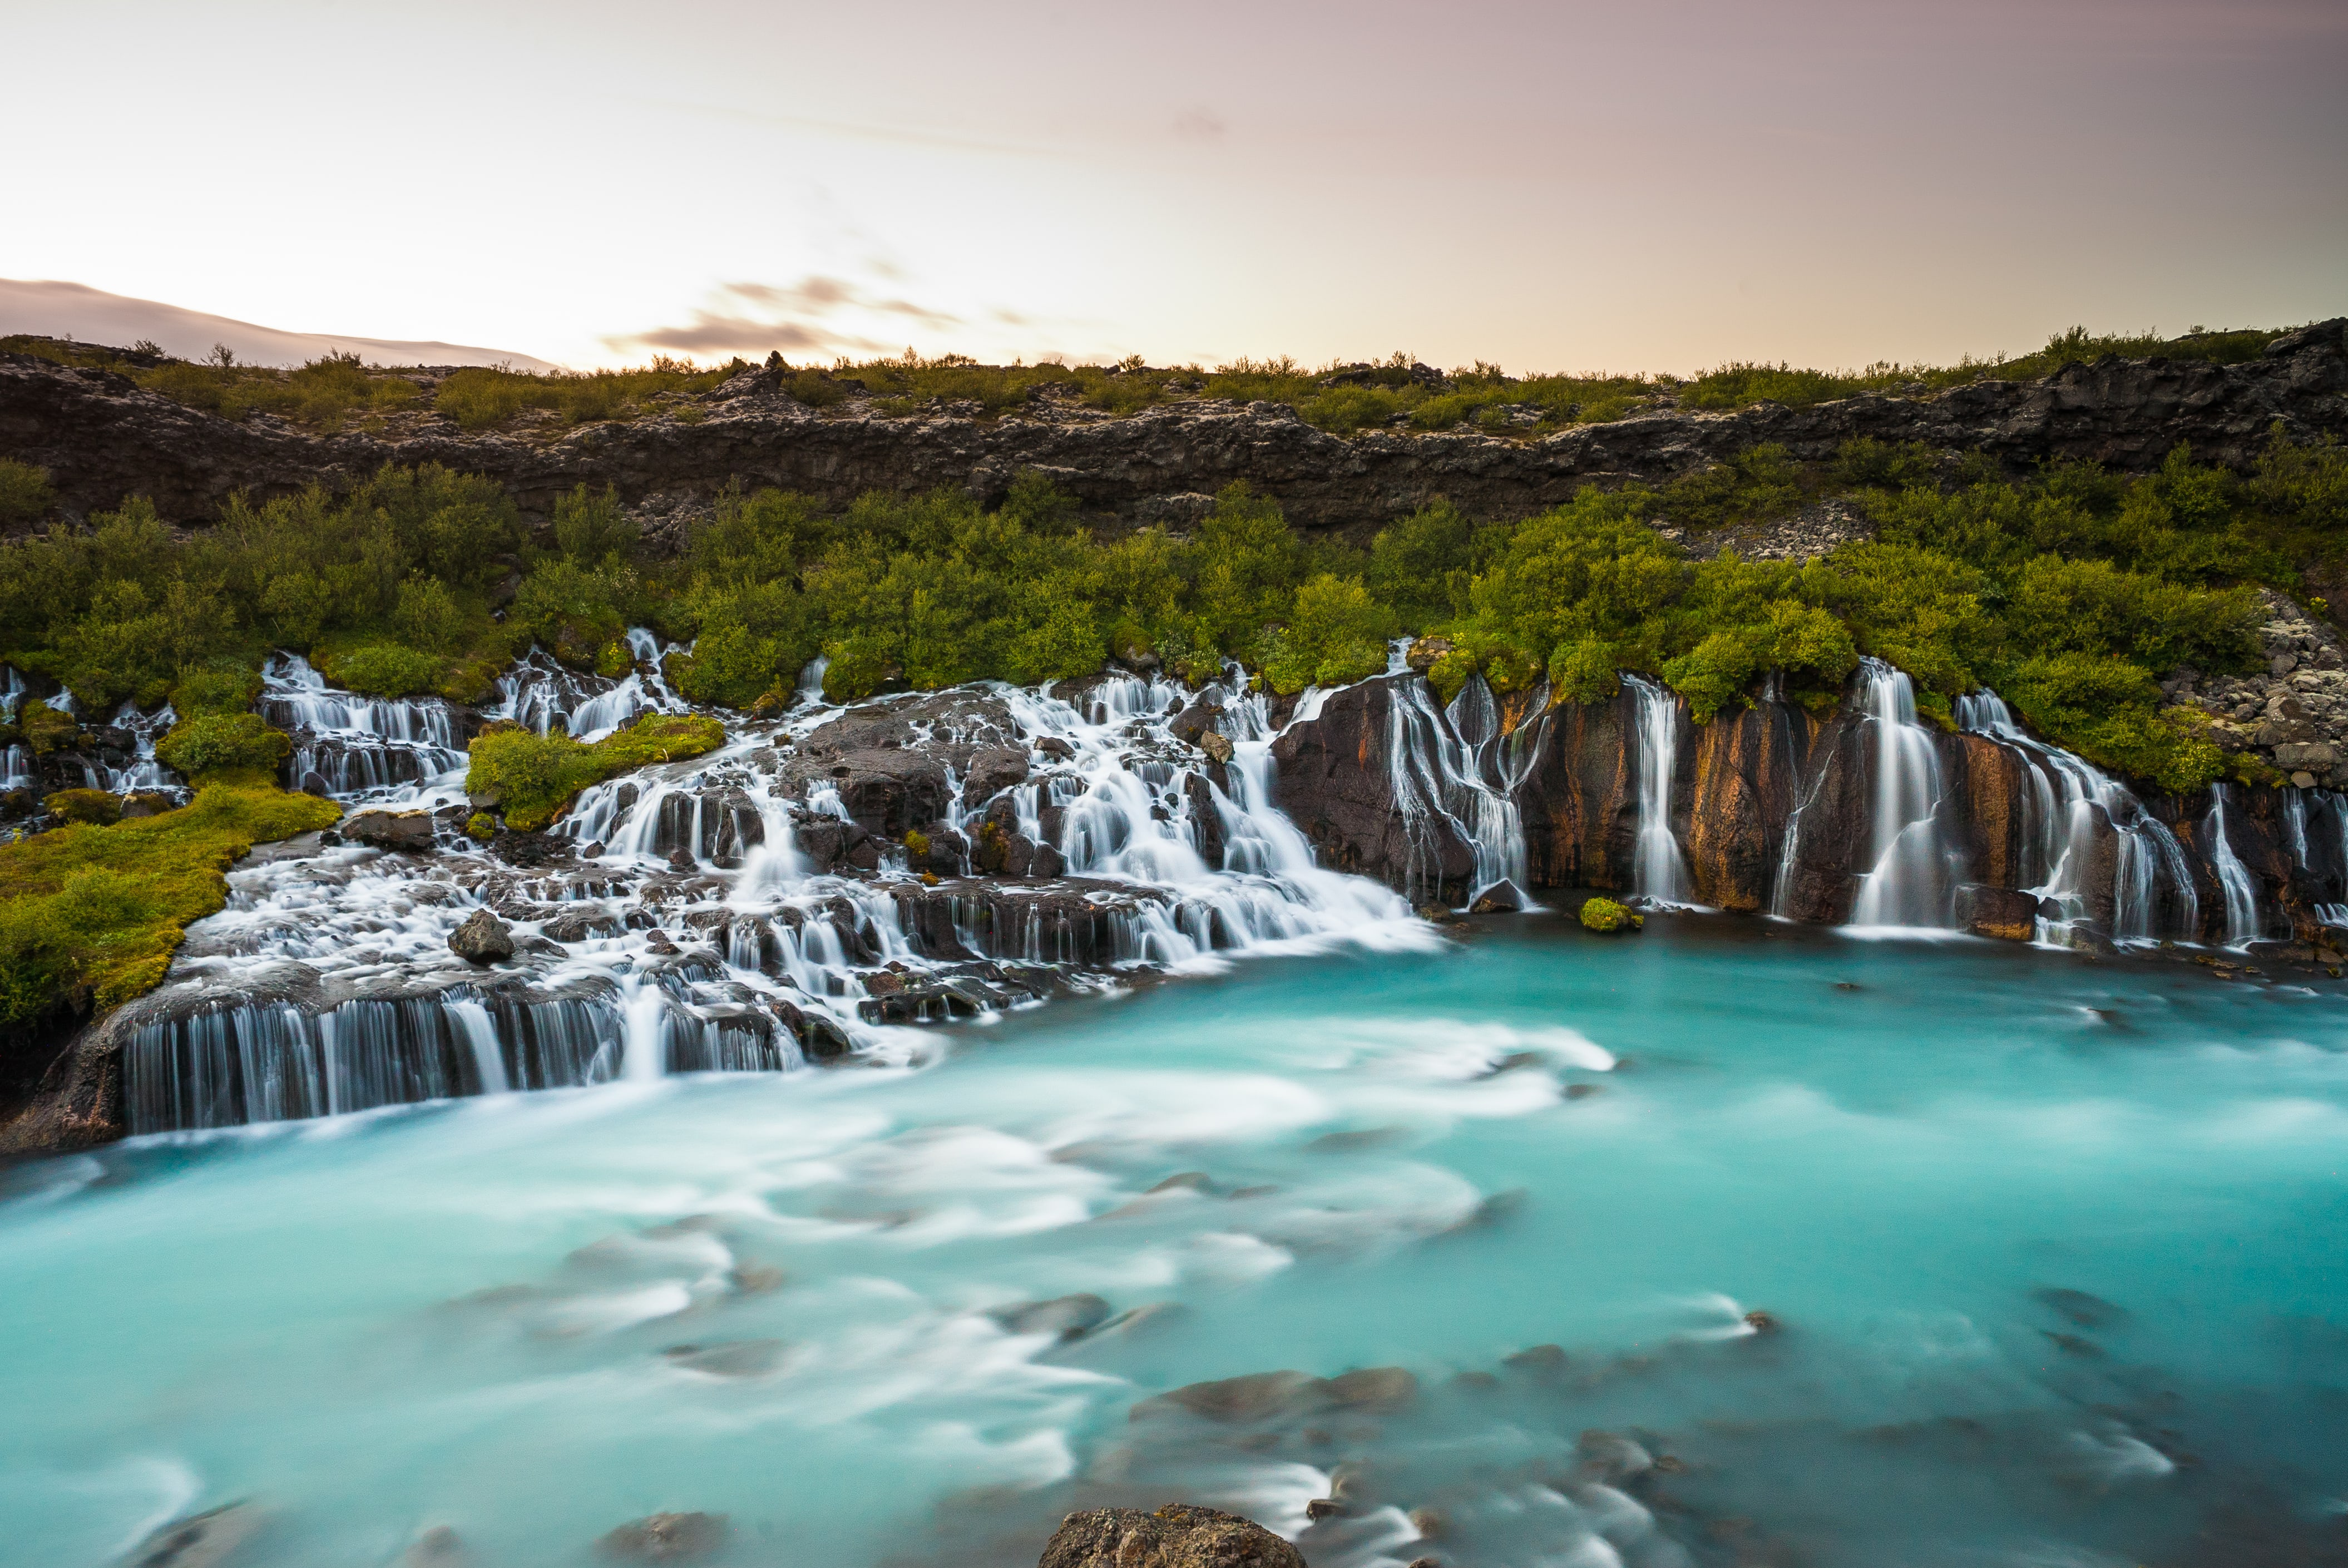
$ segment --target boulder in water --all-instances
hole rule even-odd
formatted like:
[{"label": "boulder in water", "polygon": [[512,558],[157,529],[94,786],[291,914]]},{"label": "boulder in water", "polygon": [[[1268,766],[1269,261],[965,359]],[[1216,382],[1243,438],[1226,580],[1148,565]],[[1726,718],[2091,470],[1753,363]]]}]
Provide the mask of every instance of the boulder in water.
[{"label": "boulder in water", "polygon": [[449,935],[448,945],[451,950],[472,964],[483,965],[511,958],[515,952],[515,944],[510,927],[487,908],[476,911]]},{"label": "boulder in water", "polygon": [[1643,923],[1643,917],[1621,903],[1601,896],[1593,896],[1583,903],[1579,913],[1579,919],[1584,928],[1595,933],[1611,934],[1640,929]]},{"label": "boulder in water", "polygon": [[1519,913],[1526,907],[1527,902],[1522,892],[1509,881],[1504,879],[1481,892],[1473,903],[1470,913],[1480,914],[1498,913]]},{"label": "boulder in water", "polygon": [[1044,1550],[1037,1568],[1306,1568],[1304,1559],[1292,1543],[1244,1517],[1189,1504],[1171,1504],[1149,1512],[1127,1509],[1093,1510],[1068,1514]]},{"label": "boulder in water", "polygon": [[438,1526],[427,1531],[406,1550],[397,1561],[396,1568],[463,1568],[473,1561],[456,1532],[448,1526]]},{"label": "boulder in water", "polygon": [[343,824],[342,830],[345,838],[383,849],[396,851],[429,851],[434,845],[433,818],[429,812],[421,810],[396,812],[372,810],[355,814]]},{"label": "boulder in water", "polygon": [[723,1545],[729,1532],[726,1516],[695,1511],[657,1513],[614,1528],[597,1541],[597,1550],[602,1556],[624,1561],[675,1562],[704,1556]]},{"label": "boulder in water", "polygon": [[223,1568],[261,1529],[265,1515],[251,1502],[237,1501],[165,1524],[149,1534],[121,1563],[121,1568]]},{"label": "boulder in water", "polygon": [[1957,889],[1956,912],[1959,923],[1974,934],[2004,940],[2031,942],[2035,936],[2040,900],[2031,892],[1970,883]]}]

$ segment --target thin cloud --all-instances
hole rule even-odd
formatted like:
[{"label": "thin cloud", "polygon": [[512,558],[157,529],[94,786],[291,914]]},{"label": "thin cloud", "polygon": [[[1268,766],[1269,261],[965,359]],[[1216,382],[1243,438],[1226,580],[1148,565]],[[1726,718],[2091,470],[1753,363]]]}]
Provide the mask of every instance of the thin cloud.
[{"label": "thin cloud", "polygon": [[605,336],[602,342],[615,350],[644,348],[695,353],[759,352],[770,350],[802,352],[850,348],[872,350],[881,346],[868,339],[829,332],[798,322],[772,322],[696,310],[691,325],[658,328],[640,333]]},{"label": "thin cloud", "polygon": [[1202,143],[1220,141],[1227,134],[1229,128],[1225,121],[1212,110],[1203,108],[1192,108],[1179,114],[1173,121],[1173,131],[1177,138],[1185,140]]}]

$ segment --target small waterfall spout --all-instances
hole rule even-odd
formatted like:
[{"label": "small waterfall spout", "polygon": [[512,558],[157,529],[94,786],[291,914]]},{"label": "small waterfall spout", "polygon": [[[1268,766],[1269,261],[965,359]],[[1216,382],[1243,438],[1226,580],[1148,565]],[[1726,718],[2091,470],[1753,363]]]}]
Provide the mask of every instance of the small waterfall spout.
[{"label": "small waterfall spout", "polygon": [[1633,868],[1633,895],[1652,903],[1665,905],[1684,903],[1690,884],[1685,861],[1672,826],[1672,787],[1676,768],[1677,704],[1674,696],[1659,683],[1627,673],[1621,679],[1634,696],[1638,742],[1639,817]]},{"label": "small waterfall spout", "polygon": [[[2152,942],[2168,935],[2190,941],[2198,935],[2199,901],[2182,848],[2168,827],[2148,813],[2130,789],[2075,755],[2027,735],[1995,692],[1985,689],[1957,698],[1954,713],[1960,728],[1993,738],[2020,757],[2026,769],[2027,789],[2021,799],[2023,830],[2018,879],[2036,879],[2027,889],[2061,908],[2062,916],[2038,920],[2039,939],[2065,944],[2071,925],[2086,914],[2088,870],[2095,861],[2094,844],[2103,824],[2116,834],[2111,936],[2123,942]],[[2163,923],[2164,898],[2177,917]]]},{"label": "small waterfall spout", "polygon": [[2226,835],[2226,785],[2220,782],[2211,784],[2212,804],[2204,822],[2209,861],[2223,891],[2226,917],[2225,944],[2230,946],[2241,945],[2262,934],[2255,885],[2248,869],[2239,858]]},{"label": "small waterfall spout", "polygon": [[1871,869],[1862,877],[1850,923],[1861,927],[1947,928],[1952,924],[1952,878],[1939,822],[1942,790],[1939,762],[1929,733],[1916,720],[1912,686],[1907,675],[1879,660],[1867,659],[1862,667],[1861,707],[1872,727]]}]

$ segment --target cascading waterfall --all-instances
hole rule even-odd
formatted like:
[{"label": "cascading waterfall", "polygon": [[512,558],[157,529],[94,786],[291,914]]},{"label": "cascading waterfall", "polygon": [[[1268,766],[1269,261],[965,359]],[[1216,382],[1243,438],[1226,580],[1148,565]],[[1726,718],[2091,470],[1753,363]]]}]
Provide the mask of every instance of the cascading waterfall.
[{"label": "cascading waterfall", "polygon": [[[1032,770],[1001,805],[1024,833],[1051,833],[1070,881],[988,882],[931,893],[902,872],[872,880],[814,872],[794,839],[812,825],[853,826],[835,780],[815,769],[791,774],[790,749],[840,717],[839,708],[803,708],[780,724],[744,727],[719,751],[592,786],[551,832],[577,853],[540,872],[494,858],[452,830],[421,860],[349,844],[236,867],[226,910],[196,924],[165,985],[122,1014],[129,1122],[135,1132],[208,1129],[457,1097],[659,1078],[678,1071],[782,1071],[853,1048],[900,1060],[915,1047],[881,1020],[966,1016],[1030,998],[996,963],[1202,966],[1228,953],[1345,940],[1417,944],[1432,939],[1398,894],[1316,866],[1310,843],[1269,801],[1272,730],[1264,700],[1234,668],[1213,693],[1231,758],[1215,767],[1166,727],[1191,694],[1174,683],[1118,677],[1090,683],[1078,708],[1042,689],[963,688],[995,715],[986,744],[1017,738]],[[313,732],[423,751],[439,743],[429,705],[385,705],[331,690],[306,665],[274,664],[271,696]],[[448,952],[449,933],[486,903],[509,923],[520,952],[484,972]],[[405,780],[370,785],[370,801],[399,810],[461,784],[461,751],[448,769],[417,765]],[[572,688],[509,680],[557,722],[590,712]],[[672,702],[665,686],[641,676],[630,701]],[[915,724],[917,740],[949,740],[947,719]],[[882,714],[925,700],[910,694],[858,711]]]},{"label": "cascading waterfall", "polygon": [[2262,934],[2255,883],[2228,840],[2225,822],[2226,784],[2219,782],[2211,784],[2212,804],[2204,820],[2208,857],[2223,892],[2226,916],[2226,944],[2230,946],[2248,943]]},{"label": "cascading waterfall", "polygon": [[264,665],[261,711],[270,723],[293,734],[295,747],[286,767],[287,782],[295,789],[307,787],[335,799],[354,799],[419,787],[460,789],[467,759],[454,711],[439,698],[376,699],[329,687],[324,676],[301,657],[280,652]]},{"label": "cascading waterfall", "polygon": [[[2128,788],[2074,754],[2025,734],[1996,693],[1986,688],[1956,699],[1955,717],[1960,728],[1993,738],[2020,757],[2029,789],[2022,798],[2025,863],[2017,878],[2035,878],[2032,892],[2065,911],[2059,918],[2040,917],[2039,938],[2060,943],[2085,913],[2089,870],[2098,830],[2106,824],[2116,836],[2112,938],[2121,941],[2192,940],[2199,934],[2199,898],[2183,849],[2168,827],[2149,814]],[[2168,923],[2159,919],[2164,896],[2178,913]]]},{"label": "cascading waterfall", "polygon": [[[1447,709],[1437,709],[1426,683],[1416,680],[1390,682],[1388,775],[1412,856],[1405,881],[1415,902],[1440,896],[1439,830],[1447,827],[1471,851],[1474,869],[1468,901],[1505,880],[1522,892],[1526,880],[1526,847],[1514,790],[1537,760],[1537,754],[1514,755],[1503,747],[1498,707],[1481,676],[1471,676]],[[1536,700],[1535,708],[1546,707],[1545,696]]]},{"label": "cascading waterfall", "polygon": [[1690,883],[1686,863],[1672,825],[1672,787],[1676,768],[1677,698],[1661,684],[1627,672],[1620,678],[1633,695],[1638,742],[1639,814],[1632,889],[1634,896],[1653,903],[1668,905],[1684,903]]},{"label": "cascading waterfall", "polygon": [[1861,708],[1871,727],[1870,870],[1861,877],[1850,923],[1860,927],[1945,928],[1952,924],[1952,876],[1938,822],[1942,789],[1939,762],[1929,733],[1916,720],[1912,686],[1906,674],[1878,659],[1862,660]]}]

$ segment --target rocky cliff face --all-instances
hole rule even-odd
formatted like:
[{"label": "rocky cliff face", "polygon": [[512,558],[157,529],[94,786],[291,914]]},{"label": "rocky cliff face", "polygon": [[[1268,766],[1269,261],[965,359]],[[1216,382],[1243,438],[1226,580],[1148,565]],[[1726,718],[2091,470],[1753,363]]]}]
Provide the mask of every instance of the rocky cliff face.
[{"label": "rocky cliff face", "polygon": [[1559,502],[1587,480],[1667,478],[1765,441],[1783,442],[1800,459],[1826,459],[1853,436],[1983,451],[2018,470],[2048,457],[2083,458],[2141,470],[2186,440],[2201,459],[2245,466],[2278,420],[2297,438],[2348,428],[2348,318],[2288,334],[2250,364],[2101,359],[2033,383],[1984,382],[1923,397],[1864,396],[1799,409],[1767,404],[1727,414],[1668,410],[1524,441],[1472,433],[1331,435],[1303,423],[1286,406],[1198,400],[1118,418],[1045,407],[989,421],[960,417],[884,417],[860,398],[825,412],[797,404],[770,372],[745,371],[680,414],[572,428],[469,435],[437,415],[404,416],[379,432],[314,437],[268,415],[234,422],[191,409],[103,371],[67,369],[31,356],[0,354],[0,451],[48,468],[67,510],[84,513],[144,493],[170,521],[200,525],[237,489],[264,499],[321,483],[343,488],[387,463],[438,462],[496,478],[534,511],[579,483],[615,486],[625,501],[664,513],[704,500],[733,479],[809,493],[837,504],[871,489],[907,492],[956,485],[996,500],[1021,469],[1042,468],[1094,511],[1137,521],[1190,520],[1224,484],[1241,480],[1279,499],[1296,523],[1318,527],[1383,523],[1440,494],[1477,515],[1509,519]]},{"label": "rocky cliff face", "polygon": [[[2348,882],[2348,797],[2322,789],[2221,789],[2148,798],[2021,732],[1915,730],[1929,746],[1915,783],[1933,803],[1912,827],[1910,864],[1930,923],[2022,939],[2046,934],[2093,946],[2116,939],[2220,943],[2310,936],[2347,915]],[[1482,747],[1453,737],[1447,757],[1413,758],[1414,675],[1402,673],[1342,690],[1275,741],[1276,798],[1328,863],[1380,878],[1419,903],[1465,903],[1478,889],[1478,823],[1504,802],[1522,827],[1522,873],[1529,888],[1649,892],[1640,882],[1642,735],[1628,692],[1608,702],[1535,710],[1513,731]],[[1666,813],[1692,903],[1828,924],[1853,921],[1868,878],[1884,873],[1887,756],[1879,719],[1849,695],[1822,715],[1769,696],[1700,727],[1675,708]],[[1418,768],[1454,773],[1448,791],[1409,788],[1406,779]]]}]

